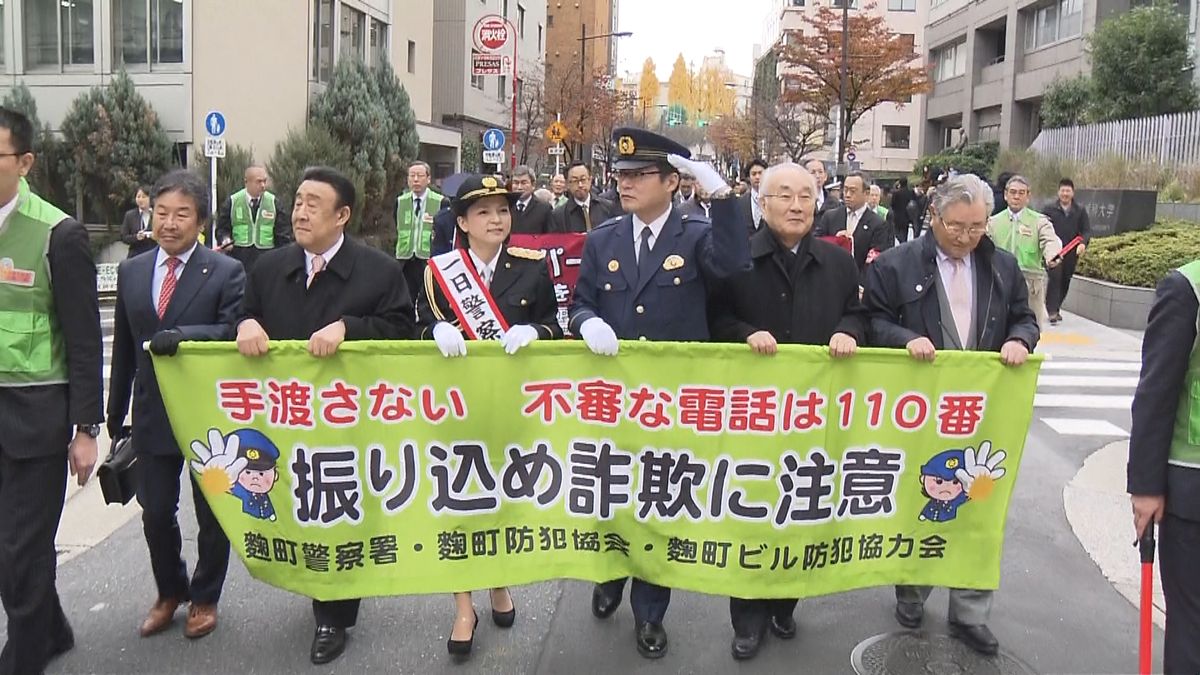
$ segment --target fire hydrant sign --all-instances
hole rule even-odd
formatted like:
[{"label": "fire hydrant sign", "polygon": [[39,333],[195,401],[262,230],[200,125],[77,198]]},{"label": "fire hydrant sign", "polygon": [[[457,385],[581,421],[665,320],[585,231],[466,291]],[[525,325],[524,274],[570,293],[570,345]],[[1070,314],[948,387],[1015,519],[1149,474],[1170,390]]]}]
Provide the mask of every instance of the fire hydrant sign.
[{"label": "fire hydrant sign", "polygon": [[784,345],[773,358],[754,354],[744,345],[624,342],[617,357],[595,357],[578,341],[538,341],[510,357],[496,341],[472,342],[465,358],[444,359],[431,342],[345,342],[332,358],[313,358],[302,341],[276,341],[265,358],[245,359],[232,343],[184,343],[176,357],[152,357],[172,427],[188,464],[231,543],[256,579],[320,599],[460,591],[566,578],[602,581],[630,575],[675,588],[749,598],[810,596],[899,583],[985,589],[997,587],[1006,517],[1031,416],[1040,358],[1020,367],[1004,367],[995,353],[943,351],[934,363],[917,363],[902,350],[862,349],[853,358],[833,360],[824,347]]},{"label": "fire hydrant sign", "polygon": [[511,37],[511,32],[508,23],[504,17],[497,15],[485,15],[478,20],[473,29],[473,41],[476,48],[482,52],[496,52],[505,49]]}]

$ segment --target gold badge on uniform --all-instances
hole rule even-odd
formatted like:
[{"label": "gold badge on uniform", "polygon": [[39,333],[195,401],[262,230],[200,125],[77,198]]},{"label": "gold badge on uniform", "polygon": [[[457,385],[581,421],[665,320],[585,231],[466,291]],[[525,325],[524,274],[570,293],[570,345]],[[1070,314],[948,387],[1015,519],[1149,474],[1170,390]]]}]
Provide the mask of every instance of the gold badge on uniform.
[{"label": "gold badge on uniform", "polygon": [[482,183],[483,187],[490,189],[497,188],[498,184],[495,178],[491,176],[486,176],[482,178]]},{"label": "gold badge on uniform", "polygon": [[626,135],[619,138],[618,143],[618,150],[621,155],[633,155],[636,149],[635,143],[631,136]]},{"label": "gold badge on uniform", "polygon": [[678,255],[672,254],[666,258],[663,264],[663,269],[669,271],[679,269],[683,267],[685,263],[684,259]]},{"label": "gold badge on uniform", "polygon": [[608,266],[608,270],[611,272],[617,272],[620,268],[619,262],[615,259],[609,261]]}]

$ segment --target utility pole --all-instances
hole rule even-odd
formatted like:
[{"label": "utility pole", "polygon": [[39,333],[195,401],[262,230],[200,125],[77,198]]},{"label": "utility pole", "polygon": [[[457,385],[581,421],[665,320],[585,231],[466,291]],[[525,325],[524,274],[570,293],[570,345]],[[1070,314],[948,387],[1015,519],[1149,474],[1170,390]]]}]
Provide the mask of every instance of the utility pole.
[{"label": "utility pole", "polygon": [[842,0],[842,34],[838,116],[836,127],[837,132],[836,151],[836,163],[834,169],[835,176],[840,175],[845,150],[843,138],[848,131],[844,128],[847,116],[845,110],[846,101],[845,97],[848,75],[848,48],[849,44],[848,25],[850,0]]}]

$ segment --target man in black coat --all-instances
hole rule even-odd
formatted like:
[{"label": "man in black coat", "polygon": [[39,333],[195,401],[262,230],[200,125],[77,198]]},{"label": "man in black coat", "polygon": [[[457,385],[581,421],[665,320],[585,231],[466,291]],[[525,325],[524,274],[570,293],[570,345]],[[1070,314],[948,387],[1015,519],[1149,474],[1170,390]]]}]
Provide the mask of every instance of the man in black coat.
[{"label": "man in black coat", "polygon": [[1169,273],[1158,285],[1143,341],[1141,374],[1132,405],[1132,423],[1126,485],[1132,501],[1136,534],[1140,539],[1147,528],[1158,522],[1161,576],[1167,611],[1162,671],[1169,674],[1200,673],[1200,579],[1195,572],[1196,559],[1200,559],[1200,469],[1196,459],[1200,454],[1192,431],[1200,415],[1195,395],[1197,318],[1200,313],[1197,291],[1200,263],[1195,261]]},{"label": "man in black coat", "polygon": [[575,162],[566,170],[567,192],[567,201],[553,210],[552,231],[560,233],[586,233],[608,220],[621,214],[620,210],[609,201],[592,194],[592,178],[588,166],[581,162]]},{"label": "man in black coat", "polygon": [[876,256],[894,245],[895,239],[890,227],[868,204],[868,182],[862,172],[851,172],[846,178],[844,186],[845,203],[821,213],[815,228],[818,236],[837,236],[851,239],[853,243],[853,256],[861,278],[865,278],[866,264]]},{"label": "man in black coat", "polygon": [[[987,223],[993,206],[991,190],[979,177],[965,173],[949,179],[934,192],[931,230],[922,236],[885,252],[868,268],[865,301],[870,317],[869,342],[872,346],[903,348],[917,361],[933,361],[939,349],[952,349],[999,352],[1000,361],[1009,366],[1021,366],[1040,339],[1035,313],[1029,308],[1027,287],[1014,256],[996,246],[986,237]],[[1000,645],[986,624],[994,591],[970,589],[950,589],[950,634],[982,654],[996,654]],[[932,588],[927,586],[897,586],[895,615],[900,624],[913,630],[923,621],[924,603]]]},{"label": "man in black coat", "polygon": [[760,203],[758,196],[762,175],[768,167],[767,163],[761,158],[755,158],[746,166],[745,178],[749,186],[748,190],[737,198],[738,210],[741,219],[747,228],[748,232],[752,233],[762,228],[762,216]]},{"label": "man in black coat", "polygon": [[183,456],[170,426],[150,356],[140,346],[149,340],[151,352],[173,356],[182,340],[229,340],[241,311],[245,277],[242,264],[236,259],[216,253],[197,243],[209,215],[208,188],[203,179],[191,172],[177,169],[160,179],[153,190],[157,252],[121,262],[118,272],[118,293],[114,317],[114,337],[107,424],[110,438],[119,438],[132,394],[133,398],[133,436],[137,455],[137,496],[158,597],[139,631],[146,638],[169,627],[180,604],[190,602],[184,634],[191,639],[210,634],[217,627],[217,607],[228,566],[230,545],[194,477],[190,482],[199,529],[197,566],[190,582],[182,556],[182,539],[177,517]]},{"label": "man in black coat", "polygon": [[528,166],[520,165],[513,169],[511,183],[513,191],[520,195],[514,208],[512,234],[544,234],[551,231],[552,207],[547,203],[534,197],[535,183],[535,174]]},{"label": "man in black coat", "polygon": [[[242,319],[237,328],[238,350],[248,358],[268,354],[271,339],[307,339],[309,352],[320,359],[335,354],[343,341],[412,339],[414,333],[415,313],[401,266],[391,256],[343,235],[356,197],[352,182],[333,168],[319,167],[307,169],[298,188],[292,219],[296,243],[264,254],[248,278]],[[356,623],[360,600],[312,601],[316,627],[310,658],[314,664],[330,663],[344,651],[348,629]]]},{"label": "man in black coat", "polygon": [[1047,308],[1050,324],[1058,324],[1062,319],[1060,312],[1062,304],[1067,294],[1079,257],[1083,255],[1090,240],[1091,232],[1089,217],[1087,211],[1074,201],[1074,183],[1069,177],[1060,180],[1057,200],[1043,209],[1043,213],[1050,219],[1055,231],[1064,246],[1080,235],[1084,240],[1075,248],[1062,256],[1062,263],[1050,269],[1048,273]]},{"label": "man in black coat", "polygon": [[[907,177],[901,177],[896,183],[892,194],[889,213],[893,216],[895,235],[899,242],[903,243],[909,239],[911,220],[908,213],[908,205],[916,196],[914,192],[909,186]],[[912,238],[917,238],[920,232],[912,232]]]},{"label": "man in black coat", "polygon": [[817,182],[819,187],[815,208],[816,216],[815,223],[819,226],[821,216],[828,211],[833,210],[841,206],[841,202],[830,194],[826,187],[829,181],[828,174],[823,161],[813,158],[803,162],[804,168],[809,171]]},{"label": "man in black coat", "polygon": [[67,468],[81,486],[89,479],[97,457],[97,437],[102,419],[102,346],[95,268],[85,227],[31,191],[25,179],[34,164],[32,124],[22,113],[0,107],[0,257],[8,263],[0,289],[0,307],[7,327],[24,325],[28,332],[19,339],[11,338],[0,356],[0,596],[7,618],[7,640],[0,652],[0,675],[41,674],[49,660],[73,648],[74,637],[55,588],[56,556],[54,542],[65,499]]},{"label": "man in black coat", "polygon": [[[859,277],[853,261],[844,249],[812,236],[812,223],[817,186],[814,178],[798,164],[786,163],[768,168],[762,179],[762,210],[766,226],[751,236],[749,248],[754,268],[717,284],[709,300],[709,321],[714,341],[747,343],[755,353],[775,355],[779,343],[828,345],[833,357],[850,356],[867,336],[867,317],[859,298]],[[754,600],[730,598],[730,612],[735,636],[731,648],[735,660],[753,659],[769,626],[771,632],[784,640],[796,636],[796,623],[792,615],[797,599]]]},{"label": "man in black coat", "polygon": [[152,237],[152,226],[150,208],[150,187],[142,185],[138,187],[135,197],[135,208],[128,210],[124,215],[121,230],[121,239],[128,247],[127,257],[132,257],[156,248],[156,243]]}]

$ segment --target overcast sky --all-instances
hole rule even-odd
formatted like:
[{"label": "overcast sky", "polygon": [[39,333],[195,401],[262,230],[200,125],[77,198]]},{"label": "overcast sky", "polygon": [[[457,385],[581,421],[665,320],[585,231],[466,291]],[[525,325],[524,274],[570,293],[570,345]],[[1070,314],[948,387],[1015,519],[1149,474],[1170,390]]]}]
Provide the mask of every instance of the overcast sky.
[{"label": "overcast sky", "polygon": [[753,46],[762,40],[763,24],[772,0],[619,0],[618,17],[620,31],[633,31],[633,36],[619,39],[618,56],[618,76],[626,72],[640,73],[644,61],[648,56],[654,60],[660,80],[667,80],[676,57],[682,51],[685,61],[694,61],[698,67],[703,58],[717,49],[725,50],[726,62],[736,75],[752,76]]}]

